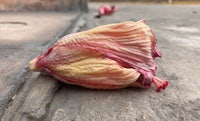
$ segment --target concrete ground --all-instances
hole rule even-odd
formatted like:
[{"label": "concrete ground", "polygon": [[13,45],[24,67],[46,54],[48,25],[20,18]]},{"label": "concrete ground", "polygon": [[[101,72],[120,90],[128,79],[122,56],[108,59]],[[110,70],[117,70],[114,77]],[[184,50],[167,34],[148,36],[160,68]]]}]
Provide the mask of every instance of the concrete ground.
[{"label": "concrete ground", "polygon": [[26,82],[25,76],[27,73],[26,67],[28,62],[37,55],[56,37],[63,32],[66,28],[70,26],[71,21],[77,17],[77,13],[64,13],[52,12],[24,13],[9,13],[5,12],[0,14],[0,19],[1,17],[0,24],[0,63],[1,66],[0,71],[0,110],[0,114],[1,116],[8,103],[14,95],[22,86],[24,82]]},{"label": "concrete ground", "polygon": [[[1,117],[2,120],[7,121],[13,120],[14,121],[34,121],[38,120],[51,121],[181,121],[200,121],[200,83],[199,79],[200,61],[200,20],[200,5],[165,5],[151,4],[147,5],[139,4],[116,4],[118,11],[114,14],[110,16],[106,16],[99,19],[94,18],[97,12],[98,7],[102,3],[89,3],[90,11],[85,17],[86,27],[79,30],[88,29],[99,25],[130,20],[135,21],[142,19],[146,19],[148,25],[150,25],[158,40],[158,48],[161,50],[163,57],[156,60],[158,65],[157,76],[163,79],[169,80],[169,85],[166,90],[156,93],[155,88],[145,89],[129,88],[117,90],[93,90],[61,83],[50,77],[33,72],[27,73],[23,79],[27,80],[20,89],[10,101]],[[10,59],[11,63],[14,63],[13,67],[18,67],[18,63],[25,63],[28,61],[22,61],[24,57],[30,60],[29,53],[23,53],[27,51],[19,51],[23,54],[17,54]],[[10,76],[10,71],[14,69],[8,66],[6,71],[1,70],[2,75],[0,77],[4,80],[8,78],[3,76],[5,75]],[[10,84],[16,84],[13,82],[1,81],[1,90],[5,91]],[[7,61],[7,54],[3,55],[4,48],[2,52],[1,60]],[[28,48],[30,52],[34,51],[24,44],[23,50]],[[7,53],[15,54],[17,51],[13,49],[13,53],[10,49]],[[13,59],[15,56],[20,57],[18,61]],[[2,47],[0,48],[7,47],[6,41]],[[4,99],[1,95],[0,101]],[[37,43],[43,43],[42,41],[38,41]],[[1,64],[6,66],[5,62]],[[13,80],[16,78],[11,76]],[[5,90],[5,85],[8,85]],[[20,72],[18,69],[16,72]]]}]

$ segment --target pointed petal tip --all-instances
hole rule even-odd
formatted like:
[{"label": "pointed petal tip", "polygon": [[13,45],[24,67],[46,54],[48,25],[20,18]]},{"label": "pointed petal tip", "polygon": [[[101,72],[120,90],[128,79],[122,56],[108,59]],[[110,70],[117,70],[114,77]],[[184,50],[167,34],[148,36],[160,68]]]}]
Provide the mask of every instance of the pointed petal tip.
[{"label": "pointed petal tip", "polygon": [[29,62],[29,70],[36,71],[37,71],[36,65],[37,59],[37,58],[34,59]]}]

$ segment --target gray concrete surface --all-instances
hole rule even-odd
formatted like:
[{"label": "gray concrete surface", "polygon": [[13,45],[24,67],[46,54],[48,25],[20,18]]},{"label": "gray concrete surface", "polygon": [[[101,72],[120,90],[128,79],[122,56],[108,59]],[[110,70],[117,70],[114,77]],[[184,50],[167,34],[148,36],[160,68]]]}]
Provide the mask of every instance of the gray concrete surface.
[{"label": "gray concrete surface", "polygon": [[[200,5],[162,5],[122,4],[116,4],[118,11],[111,16],[106,16],[96,20],[94,17],[97,13],[97,8],[102,3],[89,3],[90,12],[85,16],[86,24],[85,28],[78,29],[80,25],[77,25],[76,29],[73,29],[73,32],[80,31],[104,24],[126,21],[128,20],[135,21],[142,19],[146,19],[149,26],[150,25],[158,40],[158,48],[162,51],[163,59],[157,59],[158,68],[157,73],[158,77],[169,80],[169,85],[167,89],[158,93],[155,88],[145,89],[129,88],[117,90],[93,90],[61,83],[50,77],[35,72],[26,74],[24,78],[26,81],[22,87],[9,103],[1,119],[5,121],[77,121],[181,121],[200,121],[200,82],[198,77],[200,68],[200,49],[199,51],[200,45],[200,24],[199,20],[200,16]],[[82,20],[76,23],[79,24],[84,24]]]},{"label": "gray concrete surface", "polygon": [[[1,116],[9,101],[11,101],[15,96],[16,92],[20,89],[24,82],[27,84],[31,77],[26,77],[27,72],[26,67],[28,62],[43,50],[44,47],[48,45],[52,40],[54,38],[58,35],[68,27],[70,27],[71,21],[78,16],[78,13],[69,13],[47,12],[29,13],[1,13],[0,16],[1,17],[0,24],[0,63],[1,66],[0,71],[0,110],[0,114]],[[32,80],[28,88],[29,90],[32,86]]]}]

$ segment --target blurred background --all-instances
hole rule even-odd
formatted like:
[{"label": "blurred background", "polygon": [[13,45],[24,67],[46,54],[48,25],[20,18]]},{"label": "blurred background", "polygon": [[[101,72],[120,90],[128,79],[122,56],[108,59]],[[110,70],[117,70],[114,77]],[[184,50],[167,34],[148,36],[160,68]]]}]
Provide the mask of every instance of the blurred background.
[{"label": "blurred background", "polygon": [[3,11],[21,11],[30,10],[34,11],[43,10],[53,10],[57,11],[70,10],[79,10],[83,7],[87,5],[87,0],[1,0],[0,3],[0,10]]},{"label": "blurred background", "polygon": [[83,8],[87,7],[87,3],[90,2],[126,2],[145,3],[157,3],[164,4],[162,3],[171,4],[195,4],[200,3],[200,0],[1,0],[0,3],[0,11],[21,11],[30,10],[34,11],[43,10],[54,10],[58,11],[65,10],[79,10]]}]

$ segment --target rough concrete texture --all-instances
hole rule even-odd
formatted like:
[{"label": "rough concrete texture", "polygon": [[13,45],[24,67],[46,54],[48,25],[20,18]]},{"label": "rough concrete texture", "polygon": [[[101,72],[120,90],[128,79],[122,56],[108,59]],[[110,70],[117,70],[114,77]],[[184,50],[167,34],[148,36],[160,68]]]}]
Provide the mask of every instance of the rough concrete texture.
[{"label": "rough concrete texture", "polygon": [[[115,90],[96,90],[88,89],[77,86],[69,85],[56,81],[52,78],[38,73],[29,73],[24,77],[27,81],[8,105],[6,110],[1,118],[5,121],[35,121],[39,120],[46,121],[200,121],[200,82],[198,76],[200,68],[200,55],[199,57],[200,40],[199,36],[200,30],[200,24],[199,20],[200,16],[200,9],[199,5],[153,5],[131,4],[116,4],[118,11],[111,16],[105,16],[100,19],[95,19],[94,17],[97,13],[97,9],[101,3],[92,3],[90,6],[90,13],[86,17],[87,26],[80,31],[104,24],[126,21],[128,20],[135,21],[145,18],[157,37],[158,41],[158,48],[162,51],[163,59],[157,59],[158,68],[157,73],[158,77],[169,80],[169,85],[167,89],[158,93],[154,88],[146,89],[130,88]],[[79,25],[84,22],[78,21]],[[78,31],[77,27],[73,32]]]},{"label": "rough concrete texture", "polygon": [[[24,82],[30,87],[26,88],[29,90],[31,89],[32,85],[34,79],[31,78],[31,72],[28,72],[26,67],[29,61],[46,47],[50,41],[58,35],[69,26],[73,19],[75,19],[78,14],[76,13],[65,13],[47,12],[49,13],[43,12],[38,13],[1,13],[0,15],[2,19],[0,21],[0,41],[1,39],[0,46],[0,60],[1,58],[0,65],[1,65],[0,72],[0,81],[1,79],[0,86],[0,116],[2,114],[12,96],[14,96]],[[26,96],[25,94],[21,93],[22,97]],[[26,89],[25,93],[29,93]],[[18,101],[19,104],[23,102]],[[37,77],[37,75],[33,77],[33,78]],[[30,80],[30,84],[28,83]]]}]

